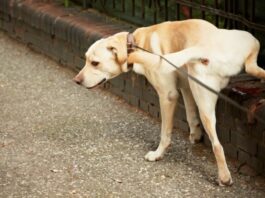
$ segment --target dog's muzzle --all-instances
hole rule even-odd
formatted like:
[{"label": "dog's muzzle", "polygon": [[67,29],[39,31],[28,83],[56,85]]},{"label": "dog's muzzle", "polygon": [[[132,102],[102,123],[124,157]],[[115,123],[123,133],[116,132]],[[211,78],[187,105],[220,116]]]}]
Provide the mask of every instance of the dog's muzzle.
[{"label": "dog's muzzle", "polygon": [[102,84],[106,81],[106,78],[103,79],[97,84],[91,87],[87,87],[87,89],[92,89]]}]

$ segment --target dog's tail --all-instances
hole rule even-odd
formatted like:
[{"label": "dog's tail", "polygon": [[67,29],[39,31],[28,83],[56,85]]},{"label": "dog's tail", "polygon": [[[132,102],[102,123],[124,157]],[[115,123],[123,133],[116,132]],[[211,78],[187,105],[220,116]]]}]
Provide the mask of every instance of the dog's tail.
[{"label": "dog's tail", "polygon": [[265,79],[265,70],[264,70],[260,67],[257,64],[257,57],[259,52],[260,46],[259,41],[255,39],[255,42],[253,47],[250,53],[246,59],[245,62],[245,71],[250,74],[261,79]]}]

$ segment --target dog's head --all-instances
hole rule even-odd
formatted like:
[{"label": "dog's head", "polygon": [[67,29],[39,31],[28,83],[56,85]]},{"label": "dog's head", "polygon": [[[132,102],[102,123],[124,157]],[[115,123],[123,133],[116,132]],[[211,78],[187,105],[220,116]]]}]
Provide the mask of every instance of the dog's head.
[{"label": "dog's head", "polygon": [[104,38],[97,41],[89,48],[85,55],[86,59],[85,65],[81,71],[75,76],[74,81],[79,84],[83,85],[88,88],[92,88],[107,81],[108,80],[113,78],[124,72],[128,72],[127,63],[127,52],[126,41],[128,32],[121,32],[107,38]]}]

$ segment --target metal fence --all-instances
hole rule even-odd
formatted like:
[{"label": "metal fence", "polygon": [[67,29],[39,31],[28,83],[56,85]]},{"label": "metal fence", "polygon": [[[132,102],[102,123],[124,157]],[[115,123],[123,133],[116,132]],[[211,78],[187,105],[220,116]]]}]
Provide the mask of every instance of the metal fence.
[{"label": "metal fence", "polygon": [[265,0],[74,0],[83,5],[84,8],[93,8],[119,19],[125,20],[140,26],[144,26],[170,20],[180,20],[192,18],[201,18],[211,22],[217,26],[217,27],[229,29],[241,29],[246,30],[252,33],[261,41],[262,45],[260,60],[264,66],[265,60],[265,47],[263,46],[265,43]]},{"label": "metal fence", "polygon": [[76,0],[77,2],[82,3],[84,7],[91,7],[103,12],[121,19],[129,21],[138,25],[148,25],[169,20],[179,20],[191,18],[201,18],[210,21],[218,27],[232,29],[230,28],[245,29],[255,32],[260,31],[265,32],[265,22],[260,20],[265,20],[265,14],[264,12],[265,4],[264,0],[125,0]]}]

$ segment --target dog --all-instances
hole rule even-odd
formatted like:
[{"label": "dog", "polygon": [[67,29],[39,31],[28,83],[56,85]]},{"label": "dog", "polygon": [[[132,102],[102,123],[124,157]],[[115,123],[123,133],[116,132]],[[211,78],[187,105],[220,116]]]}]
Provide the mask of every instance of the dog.
[{"label": "dog", "polygon": [[[219,185],[232,185],[233,181],[225,159],[223,148],[218,139],[216,131],[216,121],[215,108],[218,97],[204,88],[189,79],[166,62],[160,59],[159,57],[143,51],[134,49],[133,46],[136,45],[153,53],[163,55],[175,64],[218,92],[228,84],[230,77],[237,74],[245,67],[246,72],[251,74],[257,77],[265,79],[265,71],[257,66],[257,57],[259,50],[259,42],[249,33],[244,31],[219,29],[212,24],[206,21],[198,19],[191,19],[182,21],[165,22],[147,27],[138,28],[133,33],[121,32],[97,41],[90,47],[86,53],[86,63],[83,69],[75,76],[74,81],[90,89],[95,87],[125,72],[132,70],[137,73],[145,76],[158,93],[162,120],[160,143],[155,151],[150,151],[145,155],[145,159],[149,161],[161,160],[167,148],[170,144],[173,125],[173,117],[180,91],[183,97],[186,110],[187,120],[190,130],[189,140],[193,144],[201,140],[202,132],[200,125],[200,117],[205,130],[209,136],[217,163],[218,171],[218,179]],[[197,111],[198,106],[199,115]]]}]

